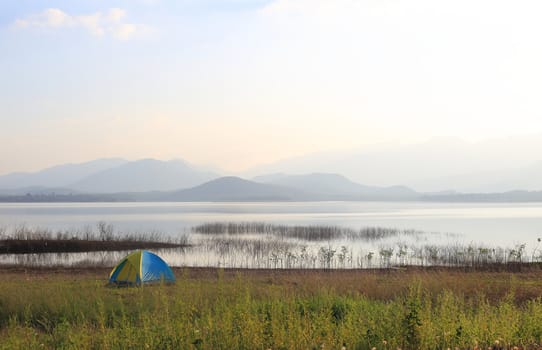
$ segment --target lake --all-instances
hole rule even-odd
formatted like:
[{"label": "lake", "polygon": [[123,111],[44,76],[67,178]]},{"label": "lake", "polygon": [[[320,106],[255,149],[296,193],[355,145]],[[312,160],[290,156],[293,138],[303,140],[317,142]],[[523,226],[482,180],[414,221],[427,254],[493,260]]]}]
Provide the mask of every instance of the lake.
[{"label": "lake", "polygon": [[[413,246],[417,244],[466,245],[480,245],[492,247],[512,248],[524,243],[529,254],[538,249],[537,239],[542,236],[542,203],[438,203],[416,202],[275,202],[209,203],[191,202],[184,203],[0,203],[0,227],[7,231],[21,226],[78,231],[85,227],[96,227],[97,222],[102,221],[112,224],[117,232],[134,232],[141,233],[156,231],[174,237],[183,234],[190,235],[194,244],[200,242],[202,237],[191,232],[191,227],[208,222],[260,222],[289,225],[330,225],[356,229],[367,227],[379,227],[423,231],[423,236],[402,236],[376,242],[358,242],[354,244],[345,239],[325,243],[337,251],[343,246],[358,251],[357,256],[366,256],[368,251],[376,251],[399,244]],[[166,253],[174,265],[235,266],[252,266],[250,259],[222,258],[206,249],[195,249],[191,252]],[[317,251],[322,247],[308,242],[308,248]],[[59,255],[56,260],[59,264],[67,258]],[[74,258],[67,255],[72,263]],[[84,260],[93,259],[86,256]]]}]

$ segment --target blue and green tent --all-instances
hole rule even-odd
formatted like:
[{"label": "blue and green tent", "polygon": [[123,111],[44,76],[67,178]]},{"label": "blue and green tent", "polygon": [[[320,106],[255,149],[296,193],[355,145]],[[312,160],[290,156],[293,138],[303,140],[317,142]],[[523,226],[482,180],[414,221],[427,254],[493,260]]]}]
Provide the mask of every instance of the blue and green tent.
[{"label": "blue and green tent", "polygon": [[110,284],[126,285],[138,285],[155,282],[175,283],[175,277],[170,267],[157,255],[145,250],[133,252],[121,260],[118,265],[114,268],[110,274],[109,281]]}]

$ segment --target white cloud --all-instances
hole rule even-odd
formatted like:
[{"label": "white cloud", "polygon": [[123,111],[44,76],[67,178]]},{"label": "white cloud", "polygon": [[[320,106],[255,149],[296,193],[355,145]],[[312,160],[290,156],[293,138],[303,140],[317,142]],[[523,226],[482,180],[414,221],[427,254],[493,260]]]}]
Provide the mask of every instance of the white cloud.
[{"label": "white cloud", "polygon": [[120,25],[115,27],[114,31],[112,32],[113,36],[117,38],[118,39],[125,40],[130,38],[137,33],[137,26],[133,24],[122,24]]},{"label": "white cloud", "polygon": [[100,13],[95,13],[97,14],[77,16],[77,23],[81,26],[85,28],[91,34],[96,36],[100,36],[104,35],[106,30],[102,25],[102,17]]},{"label": "white cloud", "polygon": [[54,28],[74,26],[74,22],[73,18],[64,12],[58,9],[51,8],[46,10],[39,14],[34,14],[29,16],[24,19],[17,19],[15,22],[15,26],[22,28],[29,27],[50,27]]},{"label": "white cloud", "polygon": [[108,19],[113,22],[120,22],[126,15],[126,11],[122,9],[118,8],[113,8],[109,10]]},{"label": "white cloud", "polygon": [[15,28],[50,28],[54,29],[67,28],[81,28],[85,30],[90,34],[94,36],[104,36],[109,35],[120,40],[126,40],[150,33],[150,27],[145,25],[126,22],[126,10],[118,8],[112,8],[105,14],[98,12],[89,14],[75,15],[69,14],[57,8],[49,8],[38,14],[32,14],[24,18],[16,19],[13,24]]}]

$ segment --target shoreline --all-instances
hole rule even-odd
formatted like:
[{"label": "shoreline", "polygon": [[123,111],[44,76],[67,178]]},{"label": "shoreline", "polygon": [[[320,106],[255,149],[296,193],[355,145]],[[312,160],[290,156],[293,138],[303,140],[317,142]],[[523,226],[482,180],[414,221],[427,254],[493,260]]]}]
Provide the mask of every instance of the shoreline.
[{"label": "shoreline", "polygon": [[119,251],[140,249],[184,248],[190,246],[186,244],[165,242],[129,240],[95,240],[73,239],[6,239],[0,241],[0,255],[7,254],[23,254],[46,253],[78,253],[108,251]]}]

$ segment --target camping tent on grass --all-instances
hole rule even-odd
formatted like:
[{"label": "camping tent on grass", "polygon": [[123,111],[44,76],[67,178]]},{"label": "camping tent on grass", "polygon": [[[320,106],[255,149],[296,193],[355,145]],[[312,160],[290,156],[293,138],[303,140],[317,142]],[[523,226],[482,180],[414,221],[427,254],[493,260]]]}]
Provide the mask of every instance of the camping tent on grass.
[{"label": "camping tent on grass", "polygon": [[175,283],[175,277],[170,267],[158,256],[148,251],[145,250],[132,253],[120,261],[118,265],[110,272],[109,284],[126,285],[138,285],[156,282]]}]

